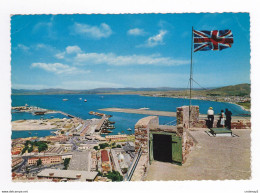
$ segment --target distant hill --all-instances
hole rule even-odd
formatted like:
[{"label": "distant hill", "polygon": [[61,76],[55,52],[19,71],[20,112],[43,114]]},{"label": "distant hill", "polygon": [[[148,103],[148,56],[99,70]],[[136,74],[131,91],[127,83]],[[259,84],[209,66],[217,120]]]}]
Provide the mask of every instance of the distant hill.
[{"label": "distant hill", "polygon": [[211,96],[213,94],[217,95],[228,96],[243,96],[250,95],[251,87],[251,85],[249,84],[239,84],[237,85],[227,86],[219,88],[211,89],[210,92]]},{"label": "distant hill", "polygon": [[[43,89],[39,90],[19,89],[12,89],[12,94],[15,95],[44,95],[65,94],[89,94],[110,93],[130,93],[135,94],[133,93],[142,94],[139,92],[148,92],[146,93],[152,92],[156,93],[157,92],[183,92],[188,89],[186,88],[173,88],[169,87],[147,88],[132,88],[128,87],[130,88],[100,88],[85,90],[74,90],[58,89],[60,88],[54,89]],[[250,84],[240,84],[238,85],[228,86],[216,88],[209,88],[208,90],[196,89],[192,89],[194,90],[198,93],[208,95],[219,96],[217,95],[224,96],[243,96],[250,95]]]},{"label": "distant hill", "polygon": [[132,88],[128,87],[130,88],[98,88],[86,90],[76,90],[56,89],[42,89],[38,90],[20,89],[12,89],[12,94],[15,95],[39,95],[44,94],[48,95],[57,94],[89,94],[108,93],[128,92],[143,91],[169,91],[180,90],[184,90],[184,88],[173,88],[169,87],[149,88]]}]

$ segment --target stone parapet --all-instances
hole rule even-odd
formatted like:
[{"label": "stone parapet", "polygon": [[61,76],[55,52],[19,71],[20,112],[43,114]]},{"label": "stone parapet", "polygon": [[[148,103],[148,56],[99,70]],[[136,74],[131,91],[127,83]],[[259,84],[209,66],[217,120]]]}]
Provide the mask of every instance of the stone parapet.
[{"label": "stone parapet", "polygon": [[190,106],[192,107],[187,106],[177,107],[176,120],[177,118],[177,124],[183,124],[184,127],[187,128],[189,127],[189,113],[191,110],[190,123],[190,128],[195,127],[195,126],[199,121],[199,106]]},{"label": "stone parapet", "polygon": [[159,125],[159,120],[158,116],[149,116],[142,119],[141,119],[136,123],[135,128],[135,152],[137,152],[138,151],[141,146],[142,148],[143,154],[148,154],[149,152],[149,133],[150,127],[158,127]]},{"label": "stone parapet", "polygon": [[[247,119],[242,120],[242,119],[240,120],[235,120],[231,122],[231,129],[251,129],[251,122],[249,118],[249,120]],[[194,127],[199,128],[207,128],[206,122],[206,118],[205,120],[199,120],[199,122],[194,125]],[[218,120],[214,120],[213,127],[217,127]]]}]

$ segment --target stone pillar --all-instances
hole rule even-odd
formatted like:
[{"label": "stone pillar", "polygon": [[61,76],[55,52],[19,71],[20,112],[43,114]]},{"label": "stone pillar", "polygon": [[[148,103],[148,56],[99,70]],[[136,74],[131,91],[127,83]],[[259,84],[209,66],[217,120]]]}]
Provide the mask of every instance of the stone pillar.
[{"label": "stone pillar", "polygon": [[[189,126],[189,106],[181,106],[183,107],[178,107],[177,110],[176,114],[177,124],[183,124],[184,128],[188,128]],[[199,106],[191,106],[191,119],[190,126],[191,128],[195,126],[199,121]]]},{"label": "stone pillar", "polygon": [[143,154],[148,154],[149,156],[149,129],[151,125],[154,127],[159,126],[159,120],[158,116],[149,116],[144,118],[143,118],[138,121],[135,126],[135,152],[137,152],[141,145],[143,152]]}]

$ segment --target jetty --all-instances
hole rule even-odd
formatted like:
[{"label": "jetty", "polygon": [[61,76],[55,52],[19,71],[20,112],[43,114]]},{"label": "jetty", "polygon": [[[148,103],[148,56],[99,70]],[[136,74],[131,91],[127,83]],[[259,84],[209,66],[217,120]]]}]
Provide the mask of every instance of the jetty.
[{"label": "jetty", "polygon": [[98,109],[101,111],[119,112],[124,113],[141,114],[149,115],[166,116],[172,117],[176,117],[176,112],[162,111],[141,109],[136,109],[120,108],[106,108],[104,109]]},{"label": "jetty", "polygon": [[57,111],[56,113],[59,113],[71,118],[73,118],[82,119],[80,118],[75,116],[61,111]]},{"label": "jetty", "polygon": [[[106,108],[102,109],[98,109],[101,111],[118,112],[124,113],[137,114],[143,114],[148,115],[161,116],[176,117],[176,112],[168,111],[149,110],[143,109],[138,109],[120,108]],[[239,120],[250,119],[250,117],[242,116],[232,116],[232,120]],[[201,119],[207,119],[207,115],[205,114],[200,114],[199,117]],[[215,114],[215,116],[218,116],[218,114]]]}]

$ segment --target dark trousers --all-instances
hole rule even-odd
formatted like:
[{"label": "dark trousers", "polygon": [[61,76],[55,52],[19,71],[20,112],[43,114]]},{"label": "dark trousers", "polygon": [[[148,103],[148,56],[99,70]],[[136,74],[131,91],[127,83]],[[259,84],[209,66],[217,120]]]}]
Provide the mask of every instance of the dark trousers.
[{"label": "dark trousers", "polygon": [[228,119],[227,117],[226,122],[226,127],[229,129],[231,129],[231,119]]},{"label": "dark trousers", "polygon": [[212,128],[213,127],[214,119],[214,115],[208,115],[208,128]]}]

